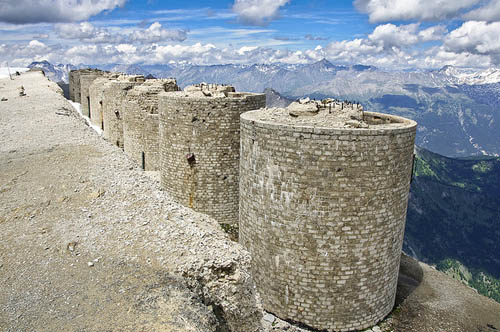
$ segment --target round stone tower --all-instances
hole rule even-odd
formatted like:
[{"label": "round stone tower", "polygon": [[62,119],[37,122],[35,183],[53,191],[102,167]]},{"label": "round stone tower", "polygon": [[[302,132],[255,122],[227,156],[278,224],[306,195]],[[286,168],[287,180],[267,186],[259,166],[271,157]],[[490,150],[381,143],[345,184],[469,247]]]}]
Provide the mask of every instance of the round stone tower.
[{"label": "round stone tower", "polygon": [[244,113],[241,118],[240,207],[240,243],[251,252],[253,274],[265,309],[284,319],[297,321],[319,330],[340,331],[358,330],[374,325],[388,314],[394,306],[411,174],[416,122],[400,117],[363,111],[359,105],[326,100],[319,102],[305,100],[293,104],[286,109],[265,109]]},{"label": "round stone tower", "polygon": [[160,117],[160,128],[161,182],[166,191],[178,202],[195,210],[210,215],[220,223],[238,225],[238,198],[240,127],[240,115],[245,112],[265,107],[265,94],[235,93],[233,87],[203,84],[189,87],[180,92],[167,92],[160,95],[159,113]]},{"label": "round stone tower", "polygon": [[103,105],[104,91],[103,87],[109,81],[117,79],[121,75],[117,73],[105,73],[102,77],[96,78],[89,87],[89,93],[90,103],[89,107],[91,111],[90,114],[90,119],[93,124],[103,130],[104,126],[103,117]]},{"label": "round stone tower", "polygon": [[91,100],[89,90],[89,88],[96,79],[101,77],[107,73],[103,71],[95,69],[88,69],[80,72],[80,77],[79,75],[80,83],[80,99],[82,114],[90,118],[92,117]]},{"label": "round stone tower", "polygon": [[119,147],[123,148],[124,143],[123,134],[123,124],[122,120],[125,109],[124,105],[125,103],[127,92],[135,86],[144,83],[145,79],[142,75],[123,75],[104,84],[103,91],[103,103],[102,107],[103,117],[103,137]]},{"label": "round stone tower", "polygon": [[175,79],[148,79],[141,85],[136,86],[127,93],[127,100],[123,117],[124,147],[124,151],[129,155],[147,171],[155,171],[159,170],[160,159],[159,156],[159,126],[158,103],[160,93],[168,91],[180,91]]}]

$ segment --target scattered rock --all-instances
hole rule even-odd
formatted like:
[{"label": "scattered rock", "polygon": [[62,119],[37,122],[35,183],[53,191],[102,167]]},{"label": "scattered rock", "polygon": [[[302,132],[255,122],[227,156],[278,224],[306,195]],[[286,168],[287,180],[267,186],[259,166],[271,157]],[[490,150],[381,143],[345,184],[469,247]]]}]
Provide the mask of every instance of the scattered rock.
[{"label": "scattered rock", "polygon": [[94,262],[89,262],[87,263],[88,267],[93,267],[94,266]]},{"label": "scattered rock", "polygon": [[79,242],[74,241],[67,243],[67,250],[71,252],[71,253],[75,252],[76,247],[78,243]]},{"label": "scattered rock", "polygon": [[87,196],[90,199],[96,199],[104,195],[105,191],[106,190],[100,189],[97,191],[95,191],[91,193]]},{"label": "scattered rock", "polygon": [[0,99],[2,100],[0,101],[7,101],[8,99],[4,97]]},{"label": "scattered rock", "polygon": [[265,322],[266,321],[270,323],[273,323],[276,319],[277,318],[273,315],[268,313],[266,313],[263,318]]}]

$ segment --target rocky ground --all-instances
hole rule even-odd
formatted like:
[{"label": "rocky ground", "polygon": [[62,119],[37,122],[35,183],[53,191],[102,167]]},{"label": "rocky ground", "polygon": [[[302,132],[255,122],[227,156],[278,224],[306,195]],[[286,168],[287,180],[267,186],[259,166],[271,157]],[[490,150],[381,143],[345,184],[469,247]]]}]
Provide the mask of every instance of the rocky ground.
[{"label": "rocky ground", "polygon": [[[0,79],[0,210],[0,331],[221,331],[306,331],[262,312],[249,270],[249,256],[239,245],[231,241],[213,219],[174,203],[160,188],[158,182],[140,169],[118,148],[105,141],[81,121],[55,83],[50,82],[40,73],[28,72],[12,80]],[[393,314],[372,331],[495,331],[500,328],[500,304],[479,295],[470,289],[427,266],[403,257],[398,296],[399,305]],[[26,95],[20,97],[21,85]]]}]

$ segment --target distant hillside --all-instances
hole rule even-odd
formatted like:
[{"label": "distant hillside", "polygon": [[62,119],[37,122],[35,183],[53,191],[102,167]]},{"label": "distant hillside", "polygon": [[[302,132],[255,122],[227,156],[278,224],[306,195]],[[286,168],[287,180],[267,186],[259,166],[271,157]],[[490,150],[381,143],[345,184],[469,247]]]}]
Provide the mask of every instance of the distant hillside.
[{"label": "distant hillside", "polygon": [[454,159],[445,157],[417,147],[414,178],[411,188],[407,219],[405,243],[405,251],[416,256],[421,260],[436,265],[442,270],[458,276],[461,269],[463,277],[459,278],[478,290],[500,302],[500,158],[478,158]]}]

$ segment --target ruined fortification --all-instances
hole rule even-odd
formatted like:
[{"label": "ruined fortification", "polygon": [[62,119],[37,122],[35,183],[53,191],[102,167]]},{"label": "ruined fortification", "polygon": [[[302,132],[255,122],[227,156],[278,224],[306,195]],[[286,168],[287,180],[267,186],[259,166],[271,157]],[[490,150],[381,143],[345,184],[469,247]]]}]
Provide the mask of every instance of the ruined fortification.
[{"label": "ruined fortification", "polygon": [[142,85],[138,85],[127,92],[127,99],[123,116],[124,151],[136,161],[145,171],[158,171],[160,168],[159,139],[159,117],[158,110],[159,94],[163,92],[180,90],[175,79],[148,79]]},{"label": "ruined fortification", "polygon": [[127,92],[135,86],[144,83],[146,79],[141,75],[121,75],[121,76],[104,84],[103,89],[103,104],[102,108],[104,125],[103,132],[103,137],[114,144],[122,148],[124,147],[123,128],[123,116],[125,109],[125,104],[127,96]]},{"label": "ruined fortification", "polygon": [[106,72],[94,69],[87,69],[89,70],[84,70],[80,72],[80,77],[79,75],[80,83],[80,99],[82,114],[90,118],[92,117],[91,111],[91,103],[89,91],[89,88],[94,81],[98,78],[102,77],[102,76],[107,74]]},{"label": "ruined fortification", "polygon": [[69,73],[69,92],[70,100],[74,102],[80,103],[81,99],[80,98],[80,74],[81,70],[71,70]]},{"label": "ruined fortification", "polygon": [[[160,170],[162,187],[178,202],[209,215],[222,224],[237,225],[239,219],[240,242],[252,255],[253,274],[265,309],[282,318],[300,322],[314,328],[332,331],[348,331],[373,326],[392,310],[394,303],[407,206],[416,123],[400,117],[367,112],[359,105],[329,100],[319,102],[306,99],[293,103],[286,109],[265,109],[265,94],[236,93],[233,87],[208,84],[195,85],[180,91],[174,79],[148,80],[138,75],[102,74],[88,88],[91,121],[103,129],[103,136],[121,148],[146,170]],[[81,72],[72,72],[70,83],[73,98],[84,95],[82,88],[71,85],[86,84]]]},{"label": "ruined fortification", "polygon": [[90,117],[91,123],[98,127],[102,130],[104,129],[103,108],[104,90],[103,86],[111,80],[115,80],[121,75],[117,73],[106,73],[100,77],[96,78],[89,87],[90,109]]},{"label": "ruined fortification", "polygon": [[363,111],[360,106],[328,100],[323,103],[312,102],[294,103],[287,109],[265,109],[246,113],[241,116],[240,221],[240,243],[248,249],[252,255],[253,273],[265,309],[282,318],[297,321],[317,329],[335,331],[352,331],[372,326],[389,314],[394,306],[410,182],[416,122],[399,117]]},{"label": "ruined fortification", "polygon": [[233,87],[216,85],[199,85],[188,87],[182,92],[161,93],[159,110],[160,116],[160,127],[161,181],[164,188],[175,199],[182,204],[209,215],[221,223],[238,225],[238,199],[240,123],[240,115],[245,112],[265,107],[265,94],[236,93]]}]

